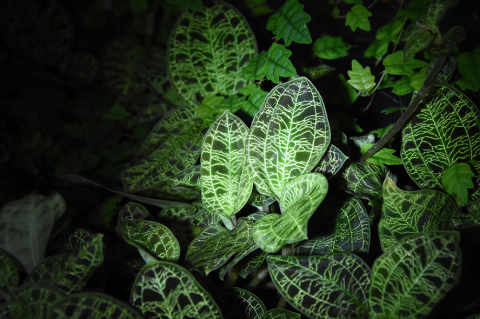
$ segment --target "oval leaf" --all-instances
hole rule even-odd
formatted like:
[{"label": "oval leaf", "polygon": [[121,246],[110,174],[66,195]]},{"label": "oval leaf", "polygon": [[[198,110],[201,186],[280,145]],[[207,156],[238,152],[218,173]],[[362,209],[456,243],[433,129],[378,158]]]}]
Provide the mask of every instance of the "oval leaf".
[{"label": "oval leaf", "polygon": [[37,285],[23,285],[14,291],[15,301],[20,301],[23,305],[23,307],[28,308],[30,313],[32,313],[32,318],[50,318],[48,315],[49,312],[53,307],[55,303],[64,298],[63,294],[55,290],[45,286]]},{"label": "oval leaf", "polygon": [[247,290],[236,287],[233,287],[222,291],[219,302],[221,306],[222,311],[225,316],[230,319],[258,319],[266,312],[266,308],[262,301],[254,294]]}]

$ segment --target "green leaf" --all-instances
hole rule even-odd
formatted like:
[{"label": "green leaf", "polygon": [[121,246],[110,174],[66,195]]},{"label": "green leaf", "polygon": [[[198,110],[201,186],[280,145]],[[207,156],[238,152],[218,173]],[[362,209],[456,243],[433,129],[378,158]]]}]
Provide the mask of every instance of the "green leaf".
[{"label": "green leaf", "polygon": [[339,75],[338,73],[338,79],[341,85],[342,87],[343,85],[344,90],[341,95],[343,95],[338,99],[343,102],[340,104],[345,104],[350,105],[354,103],[357,99],[359,95],[358,96],[358,92],[355,89],[351,84],[347,82],[344,75],[340,73]]},{"label": "green leaf", "polygon": [[330,233],[319,236],[294,247],[294,255],[321,255],[329,253],[348,252],[368,252],[370,243],[370,226],[367,212],[360,199],[352,197],[344,202],[338,213],[335,224],[335,228]]},{"label": "green leaf", "polygon": [[441,180],[442,184],[446,191],[450,194],[454,194],[458,201],[464,204],[468,202],[468,188],[473,188],[474,186],[472,179],[475,175],[467,163],[452,163],[444,172]]},{"label": "green leaf", "polygon": [[249,79],[262,80],[265,76],[265,72],[266,58],[267,52],[263,51],[257,55],[249,60],[249,61],[248,65],[244,66],[241,71],[241,74],[244,79]]},{"label": "green leaf", "polygon": [[242,120],[228,111],[226,111],[209,129],[204,138],[202,143],[201,162],[201,176],[202,182],[201,188],[202,202],[205,208],[211,212],[222,216],[222,218],[229,218],[241,209],[246,203],[252,191],[253,181],[253,177],[246,156],[246,142],[249,130]]},{"label": "green leaf", "polygon": [[224,281],[224,277],[227,273],[229,271],[243,259],[248,255],[254,251],[259,249],[259,247],[255,245],[252,245],[249,249],[245,250],[244,251],[237,254],[230,262],[226,264],[220,269],[219,274],[219,278]]},{"label": "green leaf", "polygon": [[[287,47],[273,42],[265,56],[266,61],[265,68],[265,74],[267,79],[275,83],[279,83],[279,77],[289,77],[293,76],[297,74],[296,70],[289,58],[293,53],[289,50],[285,48]],[[298,1],[296,0],[289,0],[292,1]]]},{"label": "green leaf", "polygon": [[[390,108],[382,110],[381,109],[381,113],[385,114],[389,114],[398,111],[403,111],[407,110],[407,107],[392,107],[394,108]],[[386,131],[382,130],[384,129],[378,129],[381,130],[382,135],[378,135],[379,138],[383,136],[389,129]],[[377,131],[372,131],[372,133],[376,132]]]},{"label": "green leaf", "polygon": [[118,217],[118,221],[119,223],[127,221],[136,220],[147,220],[152,221],[156,220],[154,218],[148,211],[145,207],[139,204],[133,202],[129,202],[124,205],[124,206],[120,211]]},{"label": "green leaf", "polygon": [[[391,124],[387,126],[386,127],[375,130],[371,132],[369,132],[375,134],[377,138],[381,138],[382,137],[392,128],[394,124]],[[385,109],[386,110],[382,110],[381,113],[388,114],[394,112],[392,111],[387,111],[392,109]],[[399,108],[393,111],[397,111],[398,109],[402,109],[404,108]],[[395,108],[391,108],[393,109]],[[405,107],[404,109],[406,109]]]},{"label": "green leaf", "polygon": [[264,252],[260,249],[258,249],[257,251],[256,249],[256,254],[246,263],[240,271],[239,274],[242,278],[245,278],[259,268],[263,263],[266,259],[269,254],[270,253]]},{"label": "green leaf", "polygon": [[257,221],[253,226],[252,234],[256,245],[266,252],[274,253],[281,249],[285,244],[294,243],[307,238],[307,225],[310,218],[326,195],[328,188],[328,183],[325,177],[318,173],[308,173],[297,177],[289,182],[284,188],[284,192],[280,202],[282,209],[282,214],[268,214]]},{"label": "green leaf", "polygon": [[330,128],[322,98],[311,82],[305,76],[286,83],[278,85],[268,94],[262,107],[253,120],[248,139],[248,161],[253,168],[254,182],[258,191],[265,195],[281,198],[284,186],[297,176],[311,171],[318,163],[327,149],[330,142]]},{"label": "green leaf", "polygon": [[187,218],[192,217],[194,216],[196,212],[196,208],[192,207],[188,208],[182,207],[167,207],[169,208],[165,208],[158,213],[156,217],[156,221],[166,225],[170,224],[180,219],[183,220]]},{"label": "green leaf", "polygon": [[106,294],[97,292],[85,292],[71,295],[67,298],[61,300],[55,304],[51,314],[54,314],[54,318],[63,319],[101,318],[135,319],[139,319],[143,318],[140,314],[129,305]]},{"label": "green leaf", "polygon": [[123,221],[119,223],[122,237],[127,243],[145,251],[152,256],[157,259],[175,262],[180,258],[180,247],[178,241],[169,229],[165,226],[156,222],[145,220],[131,220],[129,221]]},{"label": "green leaf", "polygon": [[220,215],[214,214],[203,208],[203,209],[200,210],[193,216],[188,220],[188,224],[194,226],[206,227],[221,221]]},{"label": "green leaf", "polygon": [[299,319],[301,318],[301,314],[293,312],[283,309],[275,308],[277,309],[272,309],[264,313],[259,319]]},{"label": "green leaf", "polygon": [[218,105],[226,98],[222,96],[217,96],[215,93],[204,98],[198,106],[197,109],[197,115],[201,117],[201,118],[205,120],[209,120],[210,118],[215,116],[218,112],[216,111],[217,105]]},{"label": "green leaf", "polygon": [[314,80],[315,80],[324,76],[326,76],[334,72],[336,69],[328,65],[324,64],[323,64],[318,65],[318,66],[310,68],[303,68],[303,72],[305,72],[308,76],[310,78]]},{"label": "green leaf", "polygon": [[374,58],[379,59],[383,56],[388,52],[389,41],[384,39],[385,40],[375,40],[367,49],[364,53],[364,58],[376,57]]},{"label": "green leaf", "polygon": [[284,39],[285,43],[288,47],[292,41],[299,43],[310,44],[312,40],[307,26],[306,25],[311,19],[310,15],[303,11],[304,5],[298,3],[298,0],[289,0],[269,18],[266,26],[267,30],[271,30],[276,36],[277,40]]},{"label": "green leaf", "polygon": [[356,31],[357,27],[361,29],[366,31],[370,31],[371,29],[370,23],[368,19],[372,14],[365,6],[360,4],[353,6],[346,16],[346,25],[351,27],[352,31]]},{"label": "green leaf", "polygon": [[428,47],[436,35],[434,34],[429,30],[420,29],[409,36],[409,37],[406,44],[405,45],[404,52],[407,53],[413,54],[421,51]]},{"label": "green leaf", "polygon": [[424,190],[407,192],[399,189],[391,179],[387,177],[383,185],[383,197],[382,216],[378,227],[381,245],[384,252],[394,246],[403,238],[410,235],[423,233],[436,230],[448,229],[451,218],[456,210],[454,203],[449,196],[441,192],[434,190]]},{"label": "green leaf", "polygon": [[335,59],[349,55],[348,54],[348,50],[352,47],[348,43],[344,43],[341,37],[332,37],[327,35],[316,40],[313,45],[313,50],[315,54],[319,57],[323,59]]},{"label": "green leaf", "polygon": [[461,267],[461,259],[459,243],[460,237],[458,232],[437,231],[405,237],[396,245],[379,257],[373,265],[369,301],[371,309],[370,317],[375,318],[425,318],[439,301],[455,286],[459,279]]},{"label": "green leaf", "polygon": [[356,89],[363,92],[367,92],[375,87],[375,77],[371,74],[370,67],[363,68],[361,64],[353,58],[352,63],[352,70],[347,72],[350,78],[351,79],[347,81]]},{"label": "green leaf", "polygon": [[447,0],[432,0],[427,12],[425,16],[423,17],[422,18],[422,22],[426,24],[428,26],[435,26],[442,19],[445,14],[447,10],[448,5]]},{"label": "green leaf", "polygon": [[419,60],[414,59],[413,57],[406,61],[402,62],[403,51],[399,51],[388,55],[383,62],[385,69],[389,74],[396,75],[413,75],[416,68],[421,68],[427,66],[427,62]]},{"label": "green leaf", "polygon": [[404,12],[405,16],[409,18],[414,21],[419,19],[424,15],[426,14],[431,3],[431,0],[412,0],[407,6]]},{"label": "green leaf", "polygon": [[243,104],[242,109],[244,112],[252,117],[256,116],[255,115],[260,109],[268,93],[268,92],[264,91],[259,87],[255,89],[255,90],[249,97],[245,103]]},{"label": "green leaf", "polygon": [[190,245],[188,249],[186,259],[191,261],[194,266],[204,269],[206,276],[212,271],[219,268],[224,264],[235,254],[248,249],[253,245],[252,233],[253,222],[242,219],[239,219],[236,229],[230,231],[220,226],[212,226],[203,231]]},{"label": "green leaf", "polygon": [[39,285],[34,285],[26,284],[28,285],[23,285],[16,289],[13,293],[15,297],[15,301],[19,301],[24,308],[28,308],[28,312],[32,313],[32,317],[16,317],[19,318],[47,318],[46,314],[48,314],[53,308],[54,304],[63,299],[64,299],[64,295],[57,291],[48,287]]},{"label": "green leaf", "polygon": [[139,273],[133,285],[131,297],[131,304],[137,307],[147,319],[154,318],[187,318],[210,319],[223,319],[222,313],[216,302],[211,296],[197,281],[190,272],[178,265],[168,262],[157,262],[146,265]]},{"label": "green leaf", "polygon": [[87,284],[94,272],[103,262],[103,254],[102,239],[103,235],[97,234],[85,244],[76,252],[68,254],[56,255],[46,259],[34,269],[25,280],[23,284],[39,284],[51,287],[63,293],[68,294],[81,291]]},{"label": "green leaf", "polygon": [[219,302],[223,313],[227,318],[232,319],[256,319],[261,318],[266,311],[266,307],[260,299],[250,291],[236,287],[234,287],[222,291]]},{"label": "green leaf", "polygon": [[132,114],[126,110],[127,109],[123,106],[118,104],[114,104],[110,109],[103,117],[109,119],[114,120],[123,121],[128,117],[132,116]]},{"label": "green leaf", "polygon": [[340,253],[321,256],[271,256],[267,257],[270,275],[274,284],[283,297],[296,309],[312,319],[337,318],[361,318],[365,316],[366,308],[363,304],[368,300],[368,289],[370,285],[370,269],[362,259],[356,255],[345,253]]},{"label": "green leaf", "polygon": [[[389,165],[402,165],[403,163],[401,159],[393,154],[395,150],[383,147],[383,148],[376,152],[374,155],[367,159],[367,162],[378,165],[383,166],[384,164]],[[365,143],[361,148],[361,154],[365,154],[374,144]]]},{"label": "green leaf", "polygon": [[[449,57],[435,79],[433,85],[438,86],[442,86],[447,84],[456,69],[457,64],[457,60],[455,58]],[[429,63],[426,69],[425,73],[428,74],[433,70],[434,65],[437,60],[438,59],[434,59],[429,62]],[[422,69],[420,72],[422,72],[423,68]]]},{"label": "green leaf", "polygon": [[425,80],[426,70],[427,72],[427,67],[424,67],[417,73],[412,76],[411,75],[411,79],[410,86],[417,91],[419,91],[423,85],[423,84]]},{"label": "green leaf", "polygon": [[7,293],[11,293],[13,289],[17,288],[19,281],[19,276],[18,271],[13,261],[9,255],[2,249],[0,249],[0,290],[1,290]]},{"label": "green leaf", "polygon": [[414,89],[410,84],[410,80],[408,76],[403,76],[402,78],[394,83],[394,87],[393,88],[392,93],[396,94],[400,96],[403,95],[405,95],[414,91]]},{"label": "green leaf", "polygon": [[395,42],[397,39],[398,34],[401,32],[405,23],[406,19],[402,18],[398,19],[395,19],[386,25],[377,30],[376,35],[376,39],[379,40],[387,40],[387,42]]},{"label": "green leaf", "polygon": [[252,80],[246,80],[242,78],[240,70],[257,52],[255,37],[245,18],[232,6],[224,2],[214,2],[214,6],[206,7],[201,11],[195,11],[188,8],[177,21],[171,33],[168,50],[167,65],[172,83],[179,95],[190,107],[194,108],[206,97],[212,94],[227,96],[234,94],[238,89],[249,84]]},{"label": "green leaf", "polygon": [[[465,162],[473,160],[477,162],[472,168],[475,175],[480,176],[480,130],[475,121],[480,117],[480,113],[476,106],[464,94],[449,86],[443,86],[427,94],[419,105],[420,112],[412,117],[411,121],[406,125],[403,131],[401,154],[406,170],[415,183],[422,189],[433,189],[444,190],[441,178],[447,168],[454,163]],[[480,199],[480,186],[478,181],[474,181],[474,187],[469,195],[467,205]]]},{"label": "green leaf", "polygon": [[323,159],[319,162],[318,166],[314,170],[314,171],[322,174],[329,179],[333,177],[342,167],[348,158],[339,148],[332,144],[331,143]]},{"label": "green leaf", "polygon": [[172,177],[168,178],[167,182],[169,186],[175,189],[184,189],[189,190],[197,194],[201,193],[201,165],[194,165],[184,170]]},{"label": "green leaf", "polygon": [[174,176],[188,167],[195,165],[200,155],[200,147],[203,134],[204,125],[201,118],[195,117],[193,111],[186,109],[181,109],[167,113],[155,126],[152,130],[144,143],[134,164],[122,173],[122,179],[124,186],[126,192],[135,192],[152,188],[158,185],[169,178]]},{"label": "green leaf", "polygon": [[480,90],[480,45],[474,51],[470,52],[464,52],[458,56],[458,69],[464,76],[455,82],[459,86],[464,90],[469,89],[475,92]]},{"label": "green leaf", "polygon": [[33,195],[14,201],[8,203],[0,209],[0,242],[0,247],[10,255],[15,257],[24,267],[26,272],[30,273],[34,267],[40,264],[45,259],[45,252],[50,233],[56,220],[63,214],[66,209],[66,205],[62,196],[57,193],[54,193],[48,197],[41,195]]},{"label": "green leaf", "polygon": [[231,95],[225,99],[220,103],[216,106],[216,111],[220,113],[223,113],[228,110],[233,113],[234,113],[241,109],[243,105],[245,102],[245,97],[233,95]]},{"label": "green leaf", "polygon": [[75,252],[79,250],[84,244],[94,236],[90,231],[84,229],[78,228],[70,227],[63,231],[57,236],[49,240],[47,250],[50,254],[69,253]]}]

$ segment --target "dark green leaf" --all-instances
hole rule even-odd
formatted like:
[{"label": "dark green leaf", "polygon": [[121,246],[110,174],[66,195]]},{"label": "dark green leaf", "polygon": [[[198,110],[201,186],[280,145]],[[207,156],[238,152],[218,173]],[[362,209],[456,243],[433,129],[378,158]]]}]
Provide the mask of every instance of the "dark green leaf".
[{"label": "dark green leaf", "polygon": [[329,179],[333,177],[342,167],[348,158],[339,148],[332,144],[331,143],[325,155],[314,170],[316,172],[321,173]]},{"label": "dark green leaf", "polygon": [[385,40],[375,40],[367,49],[364,53],[364,57],[367,58],[374,57],[377,59],[379,59],[388,52],[388,48],[389,44],[388,40],[383,39]]},{"label": "dark green leaf", "polygon": [[15,301],[19,301],[32,315],[32,317],[17,317],[20,318],[30,318],[35,319],[50,318],[48,315],[53,308],[54,304],[63,299],[65,295],[57,291],[48,287],[39,285],[32,285],[28,284],[21,286],[14,291]]},{"label": "dark green leaf", "polygon": [[402,62],[403,51],[398,51],[394,53],[387,56],[383,62],[385,69],[389,74],[398,75],[413,75],[416,68],[421,68],[427,66],[427,62],[419,60],[417,60],[412,57],[406,61]]},{"label": "dark green leaf", "polygon": [[11,293],[11,291],[17,287],[19,282],[19,278],[18,271],[13,261],[9,255],[2,249],[0,249],[0,289],[7,293]]},{"label": "dark green leaf", "polygon": [[[401,159],[393,154],[395,150],[383,147],[383,148],[376,152],[374,155],[367,159],[367,162],[378,165],[383,166],[384,164],[387,165],[402,165],[403,163]],[[374,144],[370,144],[366,143],[361,148],[361,154],[365,154]]]},{"label": "dark green leaf", "polygon": [[459,86],[464,90],[469,89],[475,92],[480,90],[480,45],[474,51],[468,52],[464,52],[458,56],[458,68],[463,77],[455,82]]},{"label": "dark green leaf", "polygon": [[408,76],[403,76],[402,78],[394,83],[394,86],[392,92],[400,96],[403,95],[413,92],[414,88],[410,85],[410,80]]},{"label": "dark green leaf", "polygon": [[169,186],[173,188],[186,189],[191,191],[197,194],[201,193],[201,165],[196,165],[188,168],[184,170],[172,177],[167,180]]},{"label": "dark green leaf", "polygon": [[468,188],[473,188],[474,186],[472,179],[475,175],[467,163],[454,163],[447,168],[446,168],[442,176],[442,184],[445,189],[449,194],[453,194],[457,198],[459,202],[464,204],[468,202]]},{"label": "dark green leaf", "polygon": [[249,64],[243,67],[241,71],[241,74],[244,79],[250,79],[261,80],[265,77],[265,73],[266,57],[267,52],[263,51],[257,55],[249,60]]},{"label": "dark green leaf", "polygon": [[286,45],[281,45],[273,42],[265,56],[266,61],[265,68],[265,74],[267,79],[275,83],[279,83],[279,77],[289,77],[293,76],[297,74],[296,70],[289,58],[292,54],[291,50],[286,49]]},{"label": "dark green leaf", "polygon": [[323,59],[335,59],[349,55],[348,54],[348,50],[352,47],[348,43],[344,43],[341,37],[332,37],[327,35],[316,40],[313,45],[313,50],[315,54],[319,57]]},{"label": "dark green leaf", "polygon": [[402,30],[405,23],[405,18],[398,18],[400,19],[395,19],[386,25],[377,30],[376,35],[376,39],[379,40],[387,40],[387,42],[395,42],[397,39],[397,37],[401,30]]},{"label": "dark green leaf", "polygon": [[286,45],[289,46],[292,41],[299,43],[310,44],[312,40],[307,26],[306,25],[311,19],[310,15],[303,11],[304,5],[298,3],[298,0],[289,0],[273,15],[269,19],[266,26],[267,30],[272,30],[278,40],[283,38]]},{"label": "dark green leaf", "polygon": [[414,0],[409,3],[408,4],[404,12],[405,16],[406,16],[412,20],[415,21],[422,17],[425,13],[426,14],[431,3],[431,0]]},{"label": "dark green leaf", "polygon": [[346,26],[350,26],[353,32],[354,31],[358,28],[357,27],[361,29],[366,31],[370,31],[371,28],[370,23],[368,19],[372,14],[366,7],[360,4],[353,7],[352,7],[350,11],[347,13],[346,20]]},{"label": "dark green leaf", "polygon": [[243,111],[252,117],[254,117],[257,112],[261,108],[266,96],[269,93],[264,91],[259,87],[255,89],[255,90],[249,97],[245,103],[243,104],[242,109]]}]

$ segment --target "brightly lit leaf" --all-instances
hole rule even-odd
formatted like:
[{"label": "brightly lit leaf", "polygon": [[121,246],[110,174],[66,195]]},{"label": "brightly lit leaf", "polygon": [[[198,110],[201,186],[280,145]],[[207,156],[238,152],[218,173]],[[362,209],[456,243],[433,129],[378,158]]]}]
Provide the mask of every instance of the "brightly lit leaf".
[{"label": "brightly lit leaf", "polygon": [[368,18],[373,14],[364,6],[360,4],[355,6],[347,13],[346,20],[346,25],[351,27],[352,31],[356,31],[357,28],[359,28],[366,31],[370,31],[371,27]]},{"label": "brightly lit leaf", "polygon": [[293,53],[287,49],[285,45],[278,44],[273,42],[265,56],[266,62],[264,67],[265,69],[265,75],[267,79],[275,83],[279,83],[279,77],[289,77],[293,76],[297,74],[296,70],[289,58]]},{"label": "brightly lit leaf", "polygon": [[375,77],[371,73],[369,66],[363,68],[361,64],[354,59],[352,61],[352,70],[347,72],[350,78],[348,81],[354,88],[360,91],[367,92],[375,87]]}]

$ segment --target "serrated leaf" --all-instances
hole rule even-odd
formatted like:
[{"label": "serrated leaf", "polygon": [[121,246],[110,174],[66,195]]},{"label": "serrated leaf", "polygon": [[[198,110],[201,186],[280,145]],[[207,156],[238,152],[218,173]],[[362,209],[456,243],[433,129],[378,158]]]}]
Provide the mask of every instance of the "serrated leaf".
[{"label": "serrated leaf", "polygon": [[373,265],[369,301],[371,309],[370,316],[374,318],[425,318],[439,301],[444,297],[449,290],[455,286],[459,279],[461,267],[461,259],[459,243],[460,239],[458,232],[437,231],[405,237],[400,242],[378,258]]},{"label": "serrated leaf", "polygon": [[[480,175],[480,129],[475,122],[480,116],[480,112],[474,104],[464,94],[449,86],[443,86],[429,93],[419,104],[420,112],[412,117],[412,119],[403,130],[401,156],[408,174],[421,189],[435,189],[444,190],[441,180],[442,174],[453,162],[467,162],[475,159],[476,163],[472,168],[476,176]],[[469,196],[467,204],[472,203],[480,199],[480,186],[478,181],[474,181],[474,187]]]},{"label": "serrated leaf", "polygon": [[272,43],[265,57],[266,61],[265,68],[265,74],[268,80],[272,81],[274,83],[279,83],[279,77],[289,77],[293,76],[297,74],[296,70],[289,58],[292,54],[291,50],[286,49],[286,45],[281,45],[276,43]]},{"label": "serrated leaf", "polygon": [[180,247],[176,238],[166,226],[156,222],[144,220],[132,220],[128,221],[123,221],[119,223],[121,234],[124,240],[131,245],[143,250],[152,256],[157,259],[176,262],[180,256]]},{"label": "serrated leaf", "polygon": [[259,249],[259,247],[253,244],[250,248],[239,253],[229,262],[222,267],[219,271],[219,278],[224,281],[224,277],[227,273],[229,271],[243,259],[248,255],[254,251]]},{"label": "serrated leaf", "polygon": [[31,317],[22,317],[25,318],[39,319],[46,318],[50,318],[48,315],[56,302],[63,300],[65,295],[51,288],[45,286],[37,285],[30,285],[26,284],[28,285],[23,285],[17,288],[13,293],[15,297],[15,301],[19,301],[24,308],[28,308],[28,312],[31,313]]},{"label": "serrated leaf", "polygon": [[[401,159],[393,154],[395,150],[383,147],[383,148],[376,152],[374,155],[367,159],[367,162],[378,165],[382,166],[385,165],[402,165],[403,163]],[[361,153],[362,155],[366,153],[374,144],[371,144],[367,143],[361,146]]]},{"label": "serrated leaf", "polygon": [[393,93],[400,96],[405,95],[414,91],[414,89],[410,84],[410,80],[408,76],[402,76],[402,78],[394,83],[393,89],[392,92]]},{"label": "serrated leaf", "polygon": [[241,77],[240,71],[247,61],[256,56],[257,50],[255,37],[247,21],[234,7],[227,3],[214,1],[214,6],[204,7],[203,11],[195,11],[188,8],[177,21],[171,32],[171,38],[169,42],[167,66],[172,83],[179,95],[190,107],[194,108],[206,97],[212,94],[227,96],[233,95],[238,89],[249,84],[253,80],[246,80]]},{"label": "serrated leaf", "polygon": [[403,51],[399,51],[388,55],[383,62],[385,69],[389,74],[396,75],[412,75],[415,73],[413,69],[425,67],[428,63],[424,61],[418,60],[412,57],[406,61],[402,62]]},{"label": "serrated leaf", "polygon": [[201,162],[201,193],[203,206],[212,213],[221,215],[222,217],[229,218],[241,209],[247,201],[251,193],[253,184],[253,179],[246,155],[246,142],[248,134],[248,128],[242,120],[228,111],[226,111],[209,129],[204,138],[202,143]]},{"label": "serrated leaf", "polygon": [[289,46],[292,41],[299,43],[310,44],[312,40],[307,26],[306,25],[311,19],[310,15],[303,11],[304,5],[298,3],[298,0],[289,0],[270,17],[266,25],[267,30],[271,30],[276,36],[277,40],[283,39],[286,45]]},{"label": "serrated leaf", "polygon": [[203,134],[204,125],[201,118],[195,116],[192,110],[184,109],[180,109],[169,113],[162,118],[155,126],[152,130],[144,143],[134,164],[122,173],[122,180],[124,184],[125,191],[130,192],[135,192],[155,187],[168,178],[176,175],[188,167],[195,165],[200,155],[200,147]]},{"label": "serrated leaf", "polygon": [[208,121],[218,113],[216,109],[217,109],[217,106],[226,98],[223,96],[219,96],[215,94],[211,94],[211,95],[206,96],[200,103],[196,109],[197,113],[197,115],[201,117],[204,121]]},{"label": "serrated leaf", "polygon": [[284,309],[276,308],[277,309],[272,309],[264,313],[259,319],[299,319],[301,318],[301,314],[289,311]]},{"label": "serrated leaf", "polygon": [[254,181],[256,187],[259,192],[265,195],[281,198],[284,186],[295,177],[310,171],[315,167],[326,151],[330,141],[330,128],[322,98],[315,87],[308,79],[302,77],[277,86],[268,94],[262,107],[253,120],[248,138],[248,160],[253,169]]},{"label": "serrated leaf", "polygon": [[276,214],[268,214],[257,221],[253,226],[252,234],[256,245],[266,252],[274,253],[281,249],[285,244],[294,243],[307,238],[307,227],[308,221],[319,205],[323,200],[328,190],[328,183],[325,177],[318,173],[308,173],[297,177],[285,185],[283,195],[280,201],[282,209],[282,215]]},{"label": "serrated leaf", "polygon": [[163,319],[178,318],[223,319],[222,313],[216,302],[211,296],[197,281],[190,272],[178,265],[167,262],[155,262],[157,263],[148,264],[140,271],[133,285],[131,297],[131,304],[139,308],[145,318],[159,318]]},{"label": "serrated leaf", "polygon": [[196,194],[201,194],[201,165],[194,165],[182,171],[174,176],[167,179],[168,185],[173,188],[186,189],[190,190]]},{"label": "serrated leaf", "polygon": [[360,4],[353,6],[346,16],[346,25],[351,27],[352,31],[356,31],[357,27],[361,29],[366,31],[370,31],[371,29],[370,23],[368,19],[372,14],[365,6]]},{"label": "serrated leaf", "polygon": [[348,252],[368,252],[370,243],[370,226],[367,212],[360,199],[353,197],[346,200],[338,213],[334,228],[330,234],[325,234],[309,240],[299,245],[294,247],[294,255],[321,255],[329,253]]},{"label": "serrated leaf", "polygon": [[375,40],[367,49],[364,53],[364,57],[367,58],[374,57],[377,59],[379,59],[388,52],[389,41],[385,39],[383,40]]},{"label": "serrated leaf", "polygon": [[363,68],[361,64],[354,59],[352,62],[352,70],[347,72],[350,78],[351,79],[347,81],[356,89],[363,92],[367,92],[375,87],[375,77],[371,73],[369,66]]},{"label": "serrated leaf", "polygon": [[242,108],[245,102],[245,97],[233,95],[231,95],[225,99],[220,103],[216,106],[216,112],[221,113],[223,113],[228,110],[229,111],[233,113],[235,113]]},{"label": "serrated leaf", "polygon": [[414,90],[419,91],[423,85],[425,80],[426,70],[427,72],[427,67],[424,67],[418,72],[412,76],[411,77],[410,85]]},{"label": "serrated leaf", "polygon": [[424,190],[407,192],[399,189],[391,179],[387,177],[383,185],[383,198],[382,215],[378,227],[381,245],[384,253],[394,246],[403,238],[410,235],[423,233],[431,231],[448,229],[449,224],[452,216],[456,210],[455,205],[449,196],[436,190]]},{"label": "serrated leaf", "polygon": [[0,249],[0,290],[5,291],[3,292],[9,293],[18,286],[19,280],[19,276],[18,271],[13,261],[9,255],[2,249]]},{"label": "serrated leaf", "polygon": [[348,158],[339,148],[332,144],[331,143],[325,155],[314,170],[314,172],[320,173],[324,175],[328,179],[332,178],[342,167]]},{"label": "serrated leaf", "polygon": [[251,292],[242,288],[234,287],[222,291],[219,302],[223,313],[227,318],[236,319],[256,319],[261,318],[264,313],[266,312],[266,308],[262,301],[255,295]]},{"label": "serrated leaf", "polygon": [[441,180],[442,184],[446,191],[450,194],[454,194],[458,201],[462,203],[468,203],[468,188],[473,188],[474,186],[472,179],[475,175],[467,163],[452,163],[444,172]]},{"label": "serrated leaf", "polygon": [[248,65],[244,66],[241,71],[241,74],[244,79],[250,79],[261,80],[265,77],[265,73],[266,57],[267,52],[263,51],[257,55],[249,60],[249,61]]},{"label": "serrated leaf", "polygon": [[387,42],[389,42],[396,41],[398,35],[402,30],[406,20],[405,18],[398,18],[400,19],[395,19],[386,25],[377,30],[376,35],[376,39],[379,40],[387,40]]},{"label": "serrated leaf", "polygon": [[464,90],[469,89],[475,92],[480,90],[480,46],[471,52],[464,52],[458,56],[458,68],[463,77],[455,82],[459,86]]},{"label": "serrated leaf", "polygon": [[352,47],[348,43],[344,43],[341,37],[332,37],[327,35],[316,40],[313,45],[313,50],[315,54],[319,57],[323,59],[335,59],[349,55],[348,54],[348,50]]},{"label": "serrated leaf", "polygon": [[275,286],[285,299],[296,309],[312,319],[337,318],[364,318],[366,307],[362,304],[367,301],[369,296],[368,289],[370,285],[370,269],[358,256],[346,253],[340,253],[321,256],[271,256],[267,257],[270,275]]},{"label": "serrated leaf", "polygon": [[85,286],[94,272],[103,262],[103,256],[102,239],[103,235],[97,234],[92,238],[75,253],[65,254],[53,256],[46,259],[34,269],[25,280],[23,284],[38,284],[48,286],[68,295],[75,292],[81,291]]},{"label": "serrated leaf", "polygon": [[194,266],[204,269],[206,275],[212,271],[219,268],[224,264],[235,254],[250,248],[253,244],[252,233],[253,222],[240,218],[236,228],[230,231],[220,226],[209,227],[192,242],[188,249],[186,259],[191,261]]},{"label": "serrated leaf", "polygon": [[259,87],[255,89],[255,90],[249,97],[245,103],[243,104],[242,109],[244,112],[252,117],[254,117],[256,113],[260,110],[265,99],[268,94],[268,92],[264,91]]},{"label": "serrated leaf", "polygon": [[29,274],[34,267],[40,264],[45,259],[45,252],[51,231],[56,220],[63,214],[66,209],[66,205],[64,200],[59,193],[54,193],[48,197],[41,195],[33,195],[14,201],[8,203],[0,209],[0,227],[2,230],[0,233],[0,248],[4,250],[19,261]]},{"label": "serrated leaf", "polygon": [[142,317],[137,311],[127,304],[106,294],[97,292],[85,292],[83,293],[73,294],[55,304],[52,310],[53,318],[58,319],[71,319],[94,318],[107,318],[130,319],[141,319]]}]

